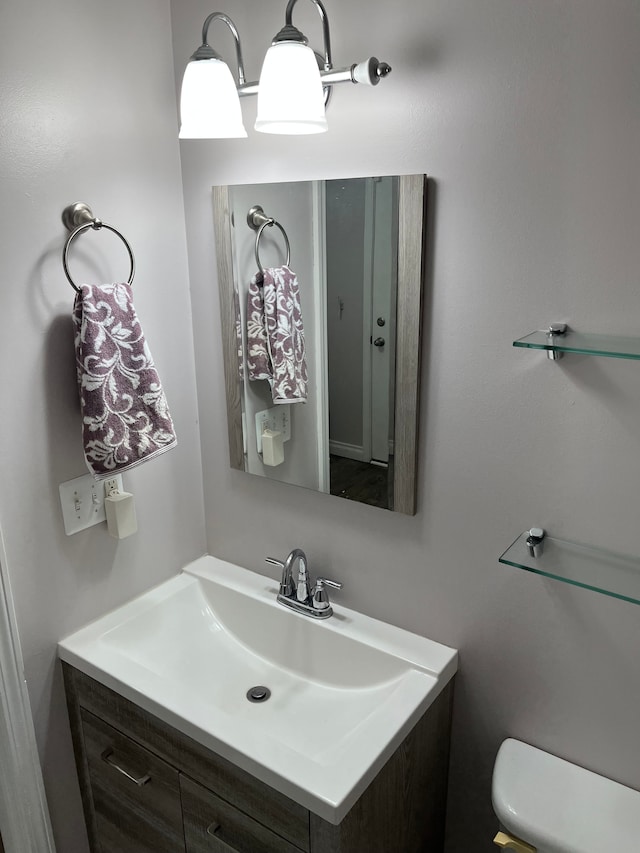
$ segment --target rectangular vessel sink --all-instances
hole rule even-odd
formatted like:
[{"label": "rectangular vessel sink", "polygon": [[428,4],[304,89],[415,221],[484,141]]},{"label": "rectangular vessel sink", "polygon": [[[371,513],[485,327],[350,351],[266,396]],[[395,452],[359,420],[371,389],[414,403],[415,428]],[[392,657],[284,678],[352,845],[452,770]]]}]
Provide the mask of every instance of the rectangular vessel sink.
[{"label": "rectangular vessel sink", "polygon": [[[334,604],[334,616],[318,622],[276,604],[278,584],[269,578],[206,555],[185,568],[182,573],[59,642],[59,657],[332,823],[338,824],[457,670],[457,653],[452,649]],[[268,687],[271,696],[261,702],[250,702],[246,693],[255,686]]]}]

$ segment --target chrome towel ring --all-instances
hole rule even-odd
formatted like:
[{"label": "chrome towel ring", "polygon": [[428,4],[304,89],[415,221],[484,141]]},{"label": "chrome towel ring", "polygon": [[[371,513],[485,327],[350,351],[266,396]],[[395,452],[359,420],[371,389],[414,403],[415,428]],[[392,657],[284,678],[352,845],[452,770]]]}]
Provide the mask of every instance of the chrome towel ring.
[{"label": "chrome towel ring", "polygon": [[131,286],[135,273],[135,260],[133,252],[128,242],[121,232],[114,227],[94,217],[90,208],[85,203],[76,203],[65,208],[62,214],[62,220],[66,228],[71,232],[65,243],[62,255],[63,269],[68,280],[76,292],[80,294],[80,289],[74,282],[69,272],[68,261],[69,250],[73,241],[82,233],[90,228],[94,230],[100,230],[104,228],[116,234],[123,242],[128,254],[131,268],[127,283]]},{"label": "chrome towel ring", "polygon": [[283,226],[278,221],[271,217],[267,217],[264,213],[263,209],[259,204],[250,209],[247,215],[247,222],[250,228],[256,231],[255,252],[255,258],[259,271],[264,274],[264,269],[261,263],[259,253],[260,239],[265,228],[275,226],[279,228],[285,242],[287,259],[284,265],[289,266],[290,260],[290,243],[286,232]]}]

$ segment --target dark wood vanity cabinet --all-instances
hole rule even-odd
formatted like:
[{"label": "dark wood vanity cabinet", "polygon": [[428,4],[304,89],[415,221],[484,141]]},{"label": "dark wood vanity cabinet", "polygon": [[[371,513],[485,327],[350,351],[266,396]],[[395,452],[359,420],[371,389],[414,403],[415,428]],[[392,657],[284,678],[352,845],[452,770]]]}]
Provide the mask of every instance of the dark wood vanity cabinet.
[{"label": "dark wood vanity cabinet", "polygon": [[[264,853],[300,853],[300,848],[295,846],[231,804],[222,799],[206,788],[181,774],[181,788],[184,822],[184,832],[186,853],[230,853],[230,851],[254,851]],[[305,822],[305,834],[308,834],[308,818]]]},{"label": "dark wood vanity cabinet", "polygon": [[82,709],[81,714],[84,749],[90,783],[93,812],[101,853],[122,853],[127,850],[143,853],[177,853],[184,850],[182,814],[180,800],[180,774],[175,768],[92,714]]},{"label": "dark wood vanity cabinet", "polygon": [[447,776],[453,682],[445,688],[338,826],[327,822],[88,676],[63,662],[63,667],[71,728],[91,848],[94,853],[441,853],[443,847]]}]

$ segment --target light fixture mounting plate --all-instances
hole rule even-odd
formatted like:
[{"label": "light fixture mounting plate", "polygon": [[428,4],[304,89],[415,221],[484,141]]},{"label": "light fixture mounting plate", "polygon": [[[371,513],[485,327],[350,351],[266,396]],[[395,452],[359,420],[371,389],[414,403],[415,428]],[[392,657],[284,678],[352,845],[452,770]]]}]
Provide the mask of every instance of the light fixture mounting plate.
[{"label": "light fixture mounting plate", "polygon": [[284,42],[293,42],[302,44],[306,46],[309,43],[307,37],[296,27],[292,24],[287,24],[273,37],[272,44],[276,44]]}]

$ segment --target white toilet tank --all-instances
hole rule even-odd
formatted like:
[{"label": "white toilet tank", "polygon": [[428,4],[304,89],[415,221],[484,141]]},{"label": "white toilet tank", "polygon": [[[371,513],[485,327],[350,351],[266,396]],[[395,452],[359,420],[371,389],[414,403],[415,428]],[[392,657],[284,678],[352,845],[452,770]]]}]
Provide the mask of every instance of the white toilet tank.
[{"label": "white toilet tank", "polygon": [[640,850],[640,792],[629,788],[516,740],[508,739],[500,746],[493,772],[492,797],[494,811],[506,831],[541,853],[633,853]]}]

